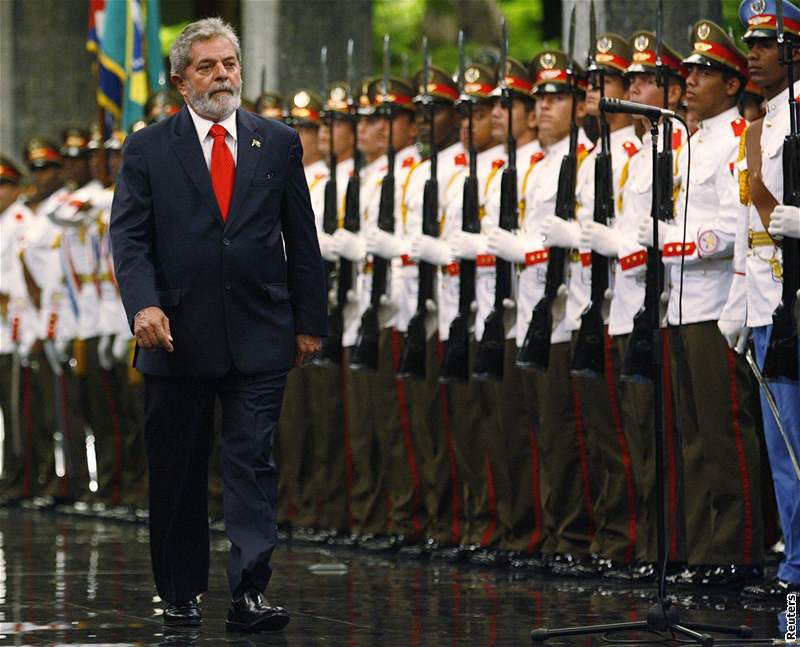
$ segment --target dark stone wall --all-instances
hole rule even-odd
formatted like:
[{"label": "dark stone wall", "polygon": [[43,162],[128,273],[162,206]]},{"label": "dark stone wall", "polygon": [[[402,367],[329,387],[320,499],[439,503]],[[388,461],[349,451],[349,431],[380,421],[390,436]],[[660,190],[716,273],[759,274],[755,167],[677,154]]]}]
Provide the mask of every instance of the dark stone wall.
[{"label": "dark stone wall", "polygon": [[372,49],[372,0],[282,0],[279,12],[279,45],[280,91],[285,93],[302,86],[321,88],[320,50],[322,46],[328,46],[329,81],[344,80],[346,72],[346,47],[348,38],[354,38],[354,60],[357,79],[370,73]]},{"label": "dark stone wall", "polygon": [[91,69],[91,54],[85,49],[88,19],[88,2],[84,0],[1,0],[13,3],[13,52],[14,68],[11,83],[14,92],[13,141],[13,154],[18,157],[26,139],[38,133],[59,141],[63,127],[74,125],[87,126],[96,119],[95,83]]}]

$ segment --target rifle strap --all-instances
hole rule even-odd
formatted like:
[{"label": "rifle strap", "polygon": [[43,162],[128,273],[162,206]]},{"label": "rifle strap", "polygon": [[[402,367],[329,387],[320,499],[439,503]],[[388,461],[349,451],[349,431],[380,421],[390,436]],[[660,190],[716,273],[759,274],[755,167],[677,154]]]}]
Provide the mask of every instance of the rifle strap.
[{"label": "rifle strap", "polygon": [[429,160],[422,159],[412,164],[403,182],[401,193],[401,215],[404,233],[406,233],[407,216],[408,212],[407,196],[407,192],[410,185],[411,178],[416,169],[420,167],[425,162]]}]

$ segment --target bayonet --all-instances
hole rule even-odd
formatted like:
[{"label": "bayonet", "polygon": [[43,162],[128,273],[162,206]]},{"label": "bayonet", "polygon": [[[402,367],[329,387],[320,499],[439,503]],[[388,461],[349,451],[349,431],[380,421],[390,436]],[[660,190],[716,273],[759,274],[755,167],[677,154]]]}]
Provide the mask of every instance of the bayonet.
[{"label": "bayonet", "polygon": [[568,41],[568,74],[573,78],[575,73],[574,67],[575,47],[576,16],[576,4],[573,4],[570,17],[570,21]]},{"label": "bayonet", "polygon": [[466,64],[465,63],[464,30],[463,29],[458,32],[458,58],[459,62],[458,73],[458,81],[459,99],[463,100],[466,98],[464,93],[465,85],[465,76],[464,78]]},{"label": "bayonet", "polygon": [[590,5],[589,28],[589,35],[590,41],[587,59],[587,69],[593,69],[597,67],[596,55],[597,51],[597,26],[595,5],[594,0],[591,0]]},{"label": "bayonet", "polygon": [[[383,46],[383,63],[382,94],[382,104],[385,108],[389,109],[389,82],[391,59],[391,47],[390,36],[388,33],[384,35]],[[391,127],[389,130],[389,140],[391,144]]]},{"label": "bayonet", "polygon": [[507,93],[506,72],[508,53],[508,35],[506,17],[501,17],[501,39],[500,54],[498,80],[499,85],[503,92]]},{"label": "bayonet", "polygon": [[355,103],[354,101],[353,88],[355,85],[354,51],[354,42],[352,38],[349,38],[347,44],[347,65],[346,69],[347,89],[347,102],[352,111]]}]

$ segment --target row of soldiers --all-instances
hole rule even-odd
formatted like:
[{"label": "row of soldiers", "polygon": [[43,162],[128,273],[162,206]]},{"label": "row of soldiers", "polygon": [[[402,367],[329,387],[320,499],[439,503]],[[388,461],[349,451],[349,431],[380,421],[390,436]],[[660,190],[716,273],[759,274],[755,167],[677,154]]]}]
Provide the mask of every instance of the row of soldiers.
[{"label": "row of soldiers", "polygon": [[[599,116],[600,95],[679,110],[685,100],[697,123],[691,136],[677,120],[672,125],[674,219],[660,225],[659,252],[667,275],[663,304],[664,433],[670,579],[685,584],[744,586],[748,596],[777,596],[800,586],[799,489],[771,409],[760,410],[756,383],[741,352],[752,327],[757,361],[763,365],[772,314],[781,296],[781,235],[796,236],[793,211],[760,218],[761,205],[750,200],[744,105],[763,127],[754,147],[768,191],[781,197],[780,147],[789,127],[785,71],[778,62],[774,4],[744,2],[741,11],[749,54],[744,56],[721,27],[706,19],[694,24],[688,58],[666,45],[658,57],[654,33],[639,30],[628,39],[609,32],[597,38],[593,67],[577,84],[576,64],[562,51],[546,50],[526,65],[510,57],[501,72],[473,63],[461,71],[462,84],[434,65],[409,80],[377,76],[365,80],[349,102],[347,83],[334,84],[323,99],[306,89],[292,94],[283,110],[301,134],[321,250],[331,269],[331,336],[320,363],[291,373],[281,423],[281,521],[306,540],[359,546],[366,550],[503,565],[530,571],[636,580],[651,578],[657,560],[653,382],[621,379],[636,316],[643,307],[651,236],[652,159],[648,121],[608,113],[614,219],[595,222],[596,161],[603,148],[578,129],[574,214],[560,219],[562,161],[570,148],[571,115],[587,125]],[[599,256],[609,260],[608,287],[600,297],[606,327],[599,371],[575,370],[583,316],[592,304],[593,265]],[[545,371],[526,371],[526,340],[537,305],[547,293],[558,248],[566,250],[564,276],[552,302],[549,353]],[[764,516],[772,498],[769,475],[762,473],[762,443],[765,436],[787,553],[774,582],[760,583],[765,547]],[[447,363],[460,339],[466,273],[475,268],[474,298],[469,306],[469,380],[459,380]],[[796,453],[799,449],[797,382],[769,385]],[[510,229],[502,224],[507,189],[502,178],[516,157],[517,220]],[[497,332],[498,309],[504,338],[499,345],[503,370],[480,367],[488,336]],[[421,320],[424,331],[425,370],[408,368]],[[468,227],[470,184],[477,184],[478,227]],[[437,180],[434,226],[426,216],[431,178]],[[499,298],[502,267],[511,267],[511,292]],[[759,86],[756,102],[745,95],[749,79]],[[793,21],[798,11],[785,3],[785,15]]]},{"label": "row of soldiers", "polygon": [[[293,371],[289,376],[278,442],[280,523],[297,538],[370,550],[560,574],[643,580],[653,578],[657,556],[652,383],[621,379],[635,319],[645,299],[652,186],[651,136],[644,124],[623,114],[607,114],[613,219],[595,223],[596,161],[605,148],[586,134],[599,119],[600,95],[662,106],[677,110],[685,100],[698,122],[690,144],[681,123],[673,123],[675,222],[660,226],[659,246],[667,274],[663,342],[668,544],[672,580],[687,584],[744,585],[749,595],[776,596],[800,586],[799,493],[771,409],[761,407],[741,351],[752,327],[757,361],[763,365],[772,312],[781,295],[781,250],[774,237],[795,235],[791,210],[761,213],[758,181],[781,197],[781,147],[789,126],[785,74],[778,62],[774,4],[743,2],[742,10],[753,80],[766,96],[766,115],[754,140],[736,104],[745,98],[749,62],[720,27],[705,19],[694,26],[687,59],[665,44],[659,58],[652,32],[597,37],[592,65],[584,76],[564,51],[544,50],[527,65],[510,57],[499,74],[489,66],[471,63],[460,72],[461,83],[434,65],[409,80],[380,77],[329,86],[323,98],[310,89],[262,96],[255,108],[298,129],[322,254],[331,270],[331,337],[319,362]],[[24,151],[32,182],[18,201],[23,174],[7,158],[0,165],[0,225],[2,229],[3,495],[15,499],[43,495],[89,507],[147,506],[141,420],[141,379],[130,367],[131,337],[114,281],[106,228],[122,136],[104,141],[71,130],[60,148],[38,137]],[[775,582],[759,583],[766,544],[763,517],[771,496],[761,469],[761,439],[766,439],[786,553]],[[537,304],[550,295],[546,371],[517,365]],[[593,301],[602,303],[601,370],[574,370],[582,322]],[[799,452],[797,383],[771,385],[785,429]],[[500,371],[480,367],[482,345],[500,329]],[[467,372],[455,377],[447,363],[466,333]],[[578,159],[573,192],[563,191],[562,160],[572,151]],[[150,118],[165,118],[178,107],[159,94]],[[211,516],[220,516],[218,465],[213,463]],[[421,333],[424,360],[412,370],[406,360]],[[608,259],[607,290],[595,295],[601,259]],[[513,227],[502,223],[515,188]],[[564,276],[552,279],[562,249]],[[565,220],[556,216],[566,203],[575,211]],[[784,2],[786,16],[797,21],[797,10]],[[466,221],[473,208],[479,225]]]}]

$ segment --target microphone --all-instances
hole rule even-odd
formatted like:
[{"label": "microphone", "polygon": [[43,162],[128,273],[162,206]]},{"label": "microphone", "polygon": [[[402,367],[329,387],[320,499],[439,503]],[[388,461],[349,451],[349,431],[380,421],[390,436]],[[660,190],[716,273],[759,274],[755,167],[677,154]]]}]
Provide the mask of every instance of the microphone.
[{"label": "microphone", "polygon": [[600,110],[609,113],[621,113],[641,115],[646,117],[654,121],[663,116],[673,118],[677,116],[674,111],[639,103],[619,99],[607,98],[605,97],[600,100],[599,105]]}]

